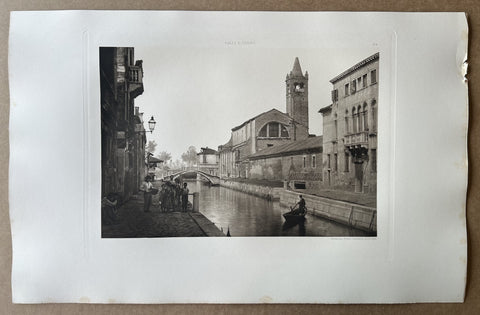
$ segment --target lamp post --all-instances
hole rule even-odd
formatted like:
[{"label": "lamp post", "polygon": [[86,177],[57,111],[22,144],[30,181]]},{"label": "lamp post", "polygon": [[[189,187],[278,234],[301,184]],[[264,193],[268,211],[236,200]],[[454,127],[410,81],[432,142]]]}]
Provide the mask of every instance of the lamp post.
[{"label": "lamp post", "polygon": [[[153,133],[154,128],[155,130],[156,121],[155,121],[153,116],[151,116],[151,118],[148,122],[148,126],[151,133]],[[147,158],[147,174],[150,167],[150,156],[153,156],[153,154],[149,152],[148,151]]]},{"label": "lamp post", "polygon": [[149,129],[152,134],[154,129],[155,129],[156,121],[155,121],[153,116],[151,116],[151,118],[148,122]]},{"label": "lamp post", "polygon": [[[153,116],[151,116],[151,118],[148,122],[148,127],[150,132],[153,133],[154,130],[156,125],[156,121],[155,121]],[[147,152],[146,161],[146,166],[147,166],[146,170],[146,174],[148,175],[150,166],[150,156],[153,156],[153,154],[149,152]],[[143,130],[144,134],[145,136],[146,134],[147,130]]]}]

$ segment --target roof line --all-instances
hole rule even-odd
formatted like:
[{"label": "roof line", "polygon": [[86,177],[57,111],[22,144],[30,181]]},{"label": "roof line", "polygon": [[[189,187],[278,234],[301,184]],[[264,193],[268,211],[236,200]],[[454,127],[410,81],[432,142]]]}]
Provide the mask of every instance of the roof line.
[{"label": "roof line", "polygon": [[235,131],[241,128],[248,123],[254,120],[260,116],[269,112],[273,111],[273,110],[277,111],[282,114],[286,116],[288,116],[288,115],[275,108],[273,108],[269,110],[261,113],[255,116],[254,117],[247,120],[241,124],[237,126],[232,128],[231,131]]},{"label": "roof line", "polygon": [[329,82],[333,84],[343,78],[352,72],[365,65],[375,60],[379,59],[379,54],[378,52],[368,57],[361,61],[356,64],[338,75],[332,79]]},{"label": "roof line", "polygon": [[332,109],[332,105],[334,104],[331,104],[327,106],[322,108],[317,112],[322,113],[323,113],[328,111]]},{"label": "roof line", "polygon": [[254,155],[256,156],[251,155],[246,157],[246,159],[255,160],[269,158],[282,156],[286,156],[297,155],[300,153],[322,153],[323,151],[323,147],[319,146],[319,147],[303,149],[293,150],[292,151],[280,152],[273,153],[262,155]]},{"label": "roof line", "polygon": [[[266,148],[250,155],[245,157],[251,159],[261,159],[267,157],[282,156],[298,154],[300,152],[310,152],[315,151],[319,152],[323,151],[323,136],[319,136],[311,137],[301,140],[286,143],[271,147]],[[319,143],[315,142],[319,141]]]}]

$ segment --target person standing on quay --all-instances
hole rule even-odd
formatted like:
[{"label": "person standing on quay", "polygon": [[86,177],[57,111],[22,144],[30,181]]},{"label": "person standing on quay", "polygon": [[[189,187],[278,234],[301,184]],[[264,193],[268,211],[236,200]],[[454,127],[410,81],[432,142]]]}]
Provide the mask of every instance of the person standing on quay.
[{"label": "person standing on quay", "polygon": [[189,189],[187,187],[187,183],[185,183],[183,184],[182,195],[182,209],[185,213],[187,210],[188,203],[188,199]]},{"label": "person standing on quay", "polygon": [[145,180],[142,184],[140,190],[144,192],[144,212],[150,212],[150,210],[149,210],[152,200],[152,193],[151,191],[153,187],[153,185],[151,182],[151,178],[148,174],[145,178]]}]

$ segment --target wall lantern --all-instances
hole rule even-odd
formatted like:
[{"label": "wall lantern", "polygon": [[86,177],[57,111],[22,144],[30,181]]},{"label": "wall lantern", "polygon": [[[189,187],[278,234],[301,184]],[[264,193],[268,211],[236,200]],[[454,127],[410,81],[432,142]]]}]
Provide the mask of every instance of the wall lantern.
[{"label": "wall lantern", "polygon": [[154,128],[155,130],[156,120],[155,122],[153,115],[150,120],[148,122],[148,126],[151,133],[153,133]]}]

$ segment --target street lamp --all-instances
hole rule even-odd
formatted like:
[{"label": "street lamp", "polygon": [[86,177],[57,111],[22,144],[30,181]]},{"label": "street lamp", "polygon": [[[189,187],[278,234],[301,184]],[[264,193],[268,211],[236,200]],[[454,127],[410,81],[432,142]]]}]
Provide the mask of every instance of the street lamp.
[{"label": "street lamp", "polygon": [[153,116],[151,116],[151,118],[148,122],[149,129],[152,134],[154,129],[155,128],[156,122],[157,121],[155,121]]}]

